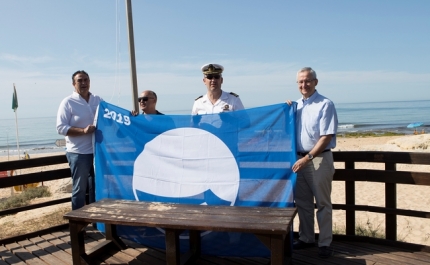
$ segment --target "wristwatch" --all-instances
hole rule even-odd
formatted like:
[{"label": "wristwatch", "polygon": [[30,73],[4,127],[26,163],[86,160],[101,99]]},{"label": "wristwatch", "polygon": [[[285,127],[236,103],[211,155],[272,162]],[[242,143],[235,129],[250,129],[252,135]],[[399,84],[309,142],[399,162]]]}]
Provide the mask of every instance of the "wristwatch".
[{"label": "wristwatch", "polygon": [[307,155],[309,159],[309,160],[313,160],[313,158],[314,158],[312,154],[308,153]]}]

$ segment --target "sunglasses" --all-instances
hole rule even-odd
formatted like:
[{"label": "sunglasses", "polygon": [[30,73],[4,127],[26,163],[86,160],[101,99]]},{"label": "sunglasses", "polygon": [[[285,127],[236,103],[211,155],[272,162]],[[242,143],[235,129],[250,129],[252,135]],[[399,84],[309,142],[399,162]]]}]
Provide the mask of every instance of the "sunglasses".
[{"label": "sunglasses", "polygon": [[138,98],[138,102],[144,101],[145,102],[149,100],[149,99],[153,99],[153,97],[148,97],[144,96],[146,97],[140,97]]},{"label": "sunglasses", "polygon": [[206,78],[210,80],[214,79],[212,78],[216,79],[220,79],[221,75],[217,74],[219,75],[206,75]]}]

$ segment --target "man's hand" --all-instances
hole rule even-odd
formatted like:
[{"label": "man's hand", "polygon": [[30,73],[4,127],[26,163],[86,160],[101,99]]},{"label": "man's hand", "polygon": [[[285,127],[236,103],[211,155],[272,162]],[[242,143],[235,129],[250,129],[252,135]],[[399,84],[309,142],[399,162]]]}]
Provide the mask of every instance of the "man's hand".
[{"label": "man's hand", "polygon": [[305,167],[308,162],[311,161],[306,155],[305,157],[303,157],[295,162],[292,168],[293,172],[297,172],[304,167]]},{"label": "man's hand", "polygon": [[138,111],[132,110],[131,113],[132,116],[136,116],[140,113]]},{"label": "man's hand", "polygon": [[95,130],[95,126],[93,125],[88,125],[87,127],[83,129],[84,134],[90,134],[94,132]]},{"label": "man's hand", "polygon": [[290,106],[292,105],[292,101],[291,100],[287,100],[284,102]]}]

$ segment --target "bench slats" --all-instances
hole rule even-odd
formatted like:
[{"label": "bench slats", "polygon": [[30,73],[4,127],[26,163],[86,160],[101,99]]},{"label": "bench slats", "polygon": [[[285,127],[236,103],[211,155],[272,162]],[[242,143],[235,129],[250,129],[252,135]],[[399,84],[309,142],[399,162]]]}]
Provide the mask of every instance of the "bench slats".
[{"label": "bench slats", "polygon": [[77,211],[73,211],[63,216],[67,219],[88,222],[107,222],[120,225],[160,227],[178,229],[207,230],[216,231],[228,229],[233,232],[240,232],[273,234],[286,233],[295,214],[295,208],[244,207],[216,206],[173,204],[129,201],[123,200],[100,200],[96,205],[92,204],[86,206]]}]

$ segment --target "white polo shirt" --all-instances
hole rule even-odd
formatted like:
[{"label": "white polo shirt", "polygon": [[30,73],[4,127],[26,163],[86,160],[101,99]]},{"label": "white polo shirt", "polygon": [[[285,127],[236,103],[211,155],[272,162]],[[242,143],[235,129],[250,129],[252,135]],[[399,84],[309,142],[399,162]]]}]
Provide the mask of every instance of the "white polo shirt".
[{"label": "white polo shirt", "polygon": [[91,93],[88,102],[77,93],[74,90],[73,94],[63,99],[59,107],[57,114],[57,120],[56,127],[58,133],[65,136],[66,144],[66,151],[68,152],[82,154],[93,154],[92,134],[89,134],[77,136],[66,136],[69,129],[72,127],[84,128],[93,124],[96,112],[99,104],[103,99]]}]

